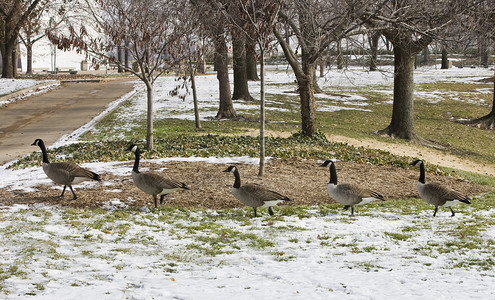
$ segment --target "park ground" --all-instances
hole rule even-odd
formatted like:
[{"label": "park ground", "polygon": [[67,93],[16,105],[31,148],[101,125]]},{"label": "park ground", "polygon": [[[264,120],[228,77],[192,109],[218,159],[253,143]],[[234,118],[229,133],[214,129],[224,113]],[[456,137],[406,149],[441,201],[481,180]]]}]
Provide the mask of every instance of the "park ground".
[{"label": "park ground", "polygon": [[[26,142],[26,150],[35,152],[3,166],[1,170],[0,251],[0,291],[6,299],[66,299],[84,295],[88,298],[111,299],[196,299],[201,298],[232,299],[272,298],[297,299],[404,299],[433,298],[493,299],[495,283],[493,253],[495,237],[493,179],[493,153],[484,148],[493,146],[492,134],[451,122],[456,118],[479,116],[489,108],[493,85],[478,83],[490,73],[482,70],[419,70],[417,76],[417,130],[421,136],[439,142],[440,150],[393,140],[372,134],[386,125],[390,111],[390,74],[377,75],[357,70],[343,74],[331,71],[321,84],[328,93],[317,95],[319,127],[326,137],[310,140],[298,138],[297,95],[291,93],[293,78],[284,68],[275,68],[268,73],[268,151],[273,154],[267,164],[265,176],[257,178],[256,121],[257,104],[238,100],[234,105],[242,118],[237,121],[212,121],[216,109],[215,76],[199,76],[203,131],[194,131],[191,125],[192,107],[190,97],[184,100],[167,95],[175,81],[163,77],[156,87],[156,150],[144,152],[141,170],[154,170],[180,179],[191,186],[191,190],[169,195],[163,207],[153,209],[151,198],[134,187],[130,178],[133,155],[124,150],[131,141],[142,145],[145,109],[144,93],[139,85],[124,99],[118,98],[119,105],[94,109],[97,122],[64,131],[49,150],[52,160],[71,159],[100,174],[103,183],[87,182],[75,187],[78,199],[70,202],[70,192],[63,200],[53,199],[62,190],[48,180],[41,169],[39,151]],[[273,217],[261,208],[259,218],[252,218],[252,209],[243,207],[229,192],[234,176],[221,172],[230,164],[238,164],[243,182],[259,182],[291,197],[291,205],[277,206]],[[357,183],[382,191],[387,201],[357,207],[354,216],[330,199],[325,192],[329,171],[318,166],[326,158],[336,158],[340,181]],[[473,197],[473,204],[455,206],[456,216],[442,208],[434,219],[433,208],[416,197],[415,185],[420,171],[406,164],[413,158],[423,158],[427,163],[427,180],[445,183]],[[31,99],[8,104],[7,108]],[[96,91],[101,83],[91,83]],[[256,91],[257,83],[251,83],[252,91]]]}]

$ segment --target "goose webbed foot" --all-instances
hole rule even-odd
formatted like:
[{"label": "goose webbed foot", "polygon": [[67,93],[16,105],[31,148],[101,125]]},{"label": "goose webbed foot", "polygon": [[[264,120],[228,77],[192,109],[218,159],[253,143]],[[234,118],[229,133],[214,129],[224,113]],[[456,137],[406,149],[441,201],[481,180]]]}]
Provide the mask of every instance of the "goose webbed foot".
[{"label": "goose webbed foot", "polygon": [[455,213],[451,207],[449,207],[450,210],[452,214],[451,213],[451,217],[454,217],[455,215]]},{"label": "goose webbed foot", "polygon": [[272,207],[270,207],[269,206],[268,211],[271,217],[272,215],[273,217],[274,213],[272,209]]},{"label": "goose webbed foot", "polygon": [[76,200],[77,198],[77,197],[71,185],[69,185],[69,187],[73,195],[73,199],[71,200]]},{"label": "goose webbed foot", "polygon": [[57,196],[53,196],[54,199],[60,199],[64,197],[64,194],[67,186],[65,184],[64,186],[61,194]]},{"label": "goose webbed foot", "polygon": [[435,207],[434,213],[433,216],[434,218],[436,216],[438,209],[438,207]]}]

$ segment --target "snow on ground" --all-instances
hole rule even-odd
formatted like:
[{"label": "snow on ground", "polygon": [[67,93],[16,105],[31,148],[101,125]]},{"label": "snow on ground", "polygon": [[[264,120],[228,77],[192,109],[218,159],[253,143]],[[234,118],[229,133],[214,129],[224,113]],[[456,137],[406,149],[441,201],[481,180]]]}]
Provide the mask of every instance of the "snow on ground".
[{"label": "snow on ground", "polygon": [[[119,199],[121,191],[113,189],[111,183],[103,183],[104,188],[115,192],[116,198],[108,200],[107,211],[86,211],[53,207],[18,205],[0,208],[0,290],[6,299],[69,299],[73,298],[124,299],[255,299],[418,299],[422,298],[461,299],[495,299],[493,263],[494,226],[486,228],[479,239],[471,236],[473,247],[467,250],[454,233],[462,226],[476,225],[480,218],[489,219],[495,217],[495,208],[474,212],[470,206],[451,219],[450,213],[443,211],[435,218],[431,218],[431,211],[407,214],[393,208],[361,208],[353,218],[339,208],[324,210],[319,207],[302,209],[298,215],[267,217],[251,218],[251,210],[224,211],[206,210],[163,210],[119,211],[115,208],[126,208]],[[390,73],[367,72],[362,70],[352,70],[345,73],[330,71],[320,85],[327,87],[336,86],[348,88],[376,86],[385,91],[393,85]],[[167,95],[176,83],[168,78],[162,78],[155,87],[156,110],[159,115],[185,118],[191,116],[192,106],[190,94],[184,100]],[[0,170],[0,187],[33,193],[37,184],[51,184],[39,167],[11,170],[3,166]],[[489,77],[492,71],[480,69],[454,69],[450,70],[422,69],[417,71],[416,82],[429,82],[435,80],[455,82],[474,81],[470,76]],[[202,117],[213,116],[216,110],[216,76],[198,76],[197,82],[203,108],[211,107]],[[285,94],[295,87],[275,83],[293,83],[294,76],[282,69],[268,71],[268,93]],[[129,177],[130,162],[89,163],[82,165],[96,171],[111,172],[115,175]],[[319,95],[319,101],[336,96],[335,104],[346,102],[342,108],[366,109],[366,99],[351,92],[345,95]],[[206,160],[213,163],[258,163],[256,158],[191,158],[152,160],[159,163],[168,160]],[[129,118],[145,110],[144,92],[139,92],[123,114]],[[94,122],[59,140],[58,145],[77,141],[78,132],[87,130]],[[239,110],[255,110],[258,105],[240,101],[235,104]],[[257,97],[258,83],[250,83],[253,96]],[[12,83],[0,80],[0,89]],[[278,105],[273,101],[268,105],[274,108]]]},{"label": "snow on ground", "polygon": [[[77,297],[87,299],[372,299],[493,299],[495,279],[492,269],[478,270],[475,262],[489,260],[493,252],[489,250],[458,251],[444,248],[453,240],[449,232],[456,229],[456,223],[471,222],[471,217],[461,214],[452,219],[447,212],[434,219],[429,214],[405,215],[395,212],[372,210],[370,215],[349,217],[347,213],[335,212],[319,213],[318,208],[308,209],[307,216],[262,217],[254,219],[238,213],[218,213],[214,211],[184,211],[98,212],[70,211],[47,207],[29,208],[24,205],[0,210],[1,266],[3,274],[16,274],[5,278],[1,285],[14,299],[71,299]],[[420,228],[403,238],[393,236],[408,228]],[[474,263],[472,267],[460,267],[455,265]],[[494,216],[494,209],[485,213]]]},{"label": "snow on ground", "polygon": [[[0,107],[9,103],[15,102],[23,99],[27,97],[32,96],[38,95],[46,92],[60,85],[58,81],[49,80],[41,81],[29,79],[12,79],[0,78],[0,97],[5,99],[0,101]],[[17,94],[11,95],[12,94],[21,90],[17,96]],[[1,97],[2,95],[6,95],[5,97]]]}]

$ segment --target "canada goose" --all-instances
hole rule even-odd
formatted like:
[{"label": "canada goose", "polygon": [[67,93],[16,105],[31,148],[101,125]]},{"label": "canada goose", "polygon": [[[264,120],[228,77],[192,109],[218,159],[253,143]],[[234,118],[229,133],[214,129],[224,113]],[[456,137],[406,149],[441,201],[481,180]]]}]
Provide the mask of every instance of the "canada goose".
[{"label": "canada goose", "polygon": [[77,184],[90,179],[98,181],[101,181],[100,176],[93,172],[83,168],[71,162],[66,162],[50,163],[48,157],[46,149],[44,142],[40,139],[36,139],[31,145],[40,147],[43,156],[42,165],[43,170],[50,179],[56,183],[64,185],[63,190],[60,196],[57,196],[57,198],[62,198],[68,185],[73,195],[73,200],[78,199],[72,187],[73,184]]},{"label": "canada goose", "polygon": [[137,145],[132,144],[134,145],[130,145],[127,151],[132,151],[135,155],[135,160],[132,172],[132,178],[134,183],[138,188],[144,192],[153,196],[155,209],[158,206],[157,201],[157,196],[160,195],[160,205],[162,205],[164,197],[168,194],[178,190],[190,190],[190,188],[184,183],[170,178],[166,178],[157,173],[149,172],[145,172],[143,173],[139,171],[139,167],[140,151]]},{"label": "canada goose", "polygon": [[469,197],[458,192],[450,188],[434,182],[430,183],[425,183],[425,173],[424,162],[420,159],[413,161],[410,165],[416,166],[420,166],[420,175],[419,179],[417,183],[417,189],[420,196],[426,202],[435,206],[434,215],[435,217],[439,206],[444,206],[449,207],[452,216],[456,215],[451,206],[453,206],[461,202],[468,204],[471,204]]},{"label": "canada goose", "polygon": [[384,197],[379,193],[374,191],[370,191],[362,188],[357,185],[348,183],[340,184],[337,183],[337,174],[335,165],[332,160],[327,160],[319,167],[327,167],[330,163],[330,180],[327,186],[327,191],[330,197],[339,203],[343,204],[346,211],[350,206],[351,210],[351,215],[355,214],[354,213],[354,205],[360,205],[368,203],[376,200],[380,200],[385,201]]},{"label": "canada goose", "polygon": [[257,184],[246,184],[241,186],[240,175],[237,166],[230,166],[222,172],[233,172],[234,174],[235,180],[231,191],[235,198],[236,198],[245,205],[253,207],[254,211],[254,216],[257,217],[257,208],[259,207],[263,208],[268,207],[268,211],[270,215],[274,215],[272,208],[275,205],[284,201],[291,201],[291,199],[278,193],[274,191],[269,190],[261,185]]}]

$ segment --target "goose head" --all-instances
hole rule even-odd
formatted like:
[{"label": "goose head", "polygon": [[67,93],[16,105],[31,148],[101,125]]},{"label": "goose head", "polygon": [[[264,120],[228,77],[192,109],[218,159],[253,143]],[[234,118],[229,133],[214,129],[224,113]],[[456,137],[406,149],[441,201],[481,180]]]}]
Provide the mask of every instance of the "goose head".
[{"label": "goose head", "polygon": [[331,164],[335,163],[336,159],[331,159],[327,160],[320,165],[320,167],[328,167],[330,163]]},{"label": "goose head", "polygon": [[35,146],[40,146],[44,144],[43,140],[42,140],[38,138],[39,139],[35,139],[35,141],[30,145]]},{"label": "goose head", "polygon": [[126,150],[126,151],[130,151],[136,153],[138,150],[138,146],[135,144],[131,144]]},{"label": "goose head", "polygon": [[235,172],[236,168],[237,170],[236,166],[229,166],[228,168],[223,171],[224,172]]},{"label": "goose head", "polygon": [[417,160],[416,160],[410,163],[411,166],[419,166],[424,163],[423,162],[423,161],[419,159]]}]

